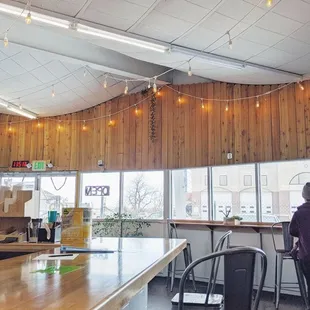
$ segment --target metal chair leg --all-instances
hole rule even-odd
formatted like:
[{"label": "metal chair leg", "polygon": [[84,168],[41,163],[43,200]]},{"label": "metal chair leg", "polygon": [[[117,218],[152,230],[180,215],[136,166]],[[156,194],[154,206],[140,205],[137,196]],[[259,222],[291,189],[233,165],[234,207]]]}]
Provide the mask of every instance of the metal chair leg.
[{"label": "metal chair leg", "polygon": [[277,253],[278,257],[277,267],[277,277],[276,298],[276,302],[275,306],[277,310],[279,307],[280,298],[281,288],[282,278],[283,260],[283,255],[281,253]]},{"label": "metal chair leg", "polygon": [[166,288],[168,288],[169,284],[169,281],[171,277],[172,269],[172,263],[171,261],[168,265],[167,278],[166,284]]},{"label": "metal chair leg", "polygon": [[172,293],[174,286],[174,282],[176,273],[177,257],[175,257],[175,259],[173,261],[173,270],[171,276],[171,285],[170,290]]},{"label": "metal chair leg", "polygon": [[274,300],[273,298],[274,305],[276,302],[276,296],[277,280],[277,271],[278,265],[277,267],[278,260],[278,256],[276,253],[275,262],[275,272],[274,287]]},{"label": "metal chair leg", "polygon": [[303,299],[304,303],[306,307],[306,309],[309,309],[309,303],[307,295],[307,291],[306,288],[303,274],[301,269],[300,262],[295,260],[294,261],[296,272],[297,277],[300,290],[301,296]]},{"label": "metal chair leg", "polygon": [[[185,260],[185,264],[186,268],[191,262],[192,264],[192,256],[191,247],[189,243],[187,246],[187,261]],[[196,287],[195,278],[194,270],[193,269],[191,273],[193,286],[195,292],[197,291]],[[185,255],[184,258],[185,259]]]}]

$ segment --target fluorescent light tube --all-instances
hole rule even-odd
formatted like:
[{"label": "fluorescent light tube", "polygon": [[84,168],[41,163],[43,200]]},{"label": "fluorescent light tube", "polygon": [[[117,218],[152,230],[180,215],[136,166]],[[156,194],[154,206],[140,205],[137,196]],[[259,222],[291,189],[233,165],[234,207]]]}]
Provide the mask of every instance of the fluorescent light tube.
[{"label": "fluorescent light tube", "polygon": [[[31,11],[31,19],[38,22],[47,24],[58,27],[69,29],[70,22],[66,20],[64,20],[57,18],[52,17],[34,12]],[[28,10],[24,10],[24,12],[23,13],[23,9],[3,4],[0,4],[0,12],[1,12],[17,16],[20,16],[24,18],[28,15]]]},{"label": "fluorescent light tube", "polygon": [[121,35],[106,31],[86,26],[81,24],[77,24],[77,28],[76,29],[78,32],[94,36],[101,37],[101,38],[115,41],[139,47],[146,49],[152,50],[158,52],[164,53],[168,51],[169,49],[168,47],[163,45],[152,43],[145,41],[133,38],[127,36]]},{"label": "fluorescent light tube", "polygon": [[12,107],[14,106],[9,106],[8,109],[9,110],[15,113],[28,118],[32,119],[36,119],[37,117],[34,113],[24,110],[22,110],[18,108]]},{"label": "fluorescent light tube", "polygon": [[204,61],[209,64],[227,68],[240,70],[245,68],[246,64],[236,61],[227,59],[224,57],[216,55],[213,55],[209,53],[196,51],[194,49],[193,51],[186,48],[178,47],[173,47],[171,52],[177,52],[179,53],[188,55]]}]

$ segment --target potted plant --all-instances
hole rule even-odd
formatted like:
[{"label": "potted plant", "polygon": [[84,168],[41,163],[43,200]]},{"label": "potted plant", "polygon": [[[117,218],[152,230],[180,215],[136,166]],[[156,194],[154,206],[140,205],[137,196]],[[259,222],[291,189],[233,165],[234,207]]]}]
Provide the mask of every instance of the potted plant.
[{"label": "potted plant", "polygon": [[241,223],[241,221],[243,218],[239,216],[233,216],[227,219],[227,221],[235,222],[234,223],[234,225],[240,225]]},{"label": "potted plant", "polygon": [[224,216],[223,219],[224,224],[228,222],[230,218],[229,219],[229,215],[231,211],[231,209],[226,207],[225,213],[224,211],[220,211],[220,214],[221,212]]}]

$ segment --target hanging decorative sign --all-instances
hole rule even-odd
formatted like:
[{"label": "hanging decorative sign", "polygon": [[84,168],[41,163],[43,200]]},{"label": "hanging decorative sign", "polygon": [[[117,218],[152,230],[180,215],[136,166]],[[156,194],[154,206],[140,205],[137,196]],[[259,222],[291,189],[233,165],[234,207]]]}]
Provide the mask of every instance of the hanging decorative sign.
[{"label": "hanging decorative sign", "polygon": [[109,196],[110,194],[110,186],[86,186],[85,189],[85,196]]},{"label": "hanging decorative sign", "polygon": [[32,161],[32,171],[46,171],[46,161],[44,160],[35,160],[37,161]]},{"label": "hanging decorative sign", "polygon": [[27,168],[27,164],[29,164],[29,161],[27,160],[23,160],[21,161],[14,161],[12,162],[12,166],[10,167],[15,168]]}]

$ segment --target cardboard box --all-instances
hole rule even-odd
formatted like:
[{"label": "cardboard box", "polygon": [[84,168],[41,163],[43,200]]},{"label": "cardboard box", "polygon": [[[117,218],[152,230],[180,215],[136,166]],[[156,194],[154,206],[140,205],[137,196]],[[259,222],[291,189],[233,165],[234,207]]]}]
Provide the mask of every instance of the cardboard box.
[{"label": "cardboard box", "polygon": [[73,245],[87,243],[91,241],[92,235],[92,213],[90,208],[63,208],[62,217],[62,227],[61,240],[61,244],[68,245]]}]

